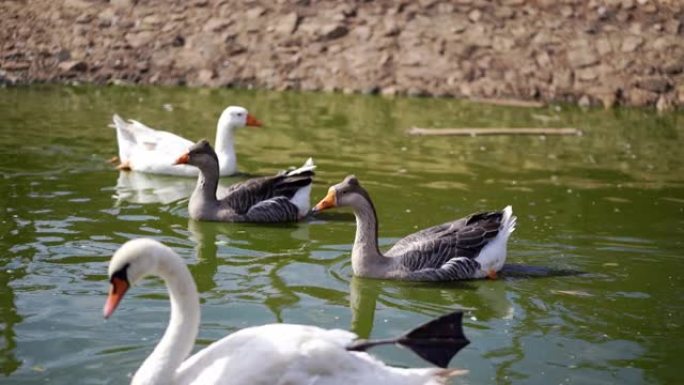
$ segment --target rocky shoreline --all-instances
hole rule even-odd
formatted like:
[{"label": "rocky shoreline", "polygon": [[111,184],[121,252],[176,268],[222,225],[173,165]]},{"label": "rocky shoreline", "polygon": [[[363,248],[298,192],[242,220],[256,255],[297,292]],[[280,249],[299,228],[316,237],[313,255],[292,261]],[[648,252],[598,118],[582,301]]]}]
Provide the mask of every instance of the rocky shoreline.
[{"label": "rocky shoreline", "polygon": [[134,0],[13,0],[0,2],[3,24],[0,33],[0,83],[13,85],[38,82],[114,84],[146,84],[312,90],[368,94],[508,99],[547,102],[571,102],[586,106],[656,106],[660,111],[684,106],[684,2],[678,0],[517,0],[322,1],[310,0],[288,1],[178,0],[172,1]]}]

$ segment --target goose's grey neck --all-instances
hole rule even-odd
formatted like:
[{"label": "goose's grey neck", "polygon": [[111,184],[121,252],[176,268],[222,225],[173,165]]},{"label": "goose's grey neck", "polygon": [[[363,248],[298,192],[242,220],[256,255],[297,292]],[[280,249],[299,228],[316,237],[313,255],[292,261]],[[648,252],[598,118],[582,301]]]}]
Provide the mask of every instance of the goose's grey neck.
[{"label": "goose's grey neck", "polygon": [[207,167],[202,167],[200,170],[196,186],[190,198],[188,207],[190,217],[195,219],[204,218],[207,212],[214,212],[217,210],[210,210],[218,206],[217,191],[219,176],[218,164]]},{"label": "goose's grey neck", "polygon": [[352,254],[352,268],[355,275],[362,276],[376,276],[379,270],[387,260],[380,252],[378,246],[378,224],[376,212],[370,197],[366,197],[361,203],[354,206],[354,212],[356,219],[356,234]]},{"label": "goose's grey neck", "polygon": [[137,385],[168,384],[173,382],[173,378],[178,368],[191,352],[198,331],[200,319],[199,298],[194,281],[189,271],[178,256],[174,255],[175,258],[160,260],[157,273],[165,282],[169,293],[171,308],[171,313],[169,323],[163,336],[153,351],[143,363],[134,376],[132,384]]}]

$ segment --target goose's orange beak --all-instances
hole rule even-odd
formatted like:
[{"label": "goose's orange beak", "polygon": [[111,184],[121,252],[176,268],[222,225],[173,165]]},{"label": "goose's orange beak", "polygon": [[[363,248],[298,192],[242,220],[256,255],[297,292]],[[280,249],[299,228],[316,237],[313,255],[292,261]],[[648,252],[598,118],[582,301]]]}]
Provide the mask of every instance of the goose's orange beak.
[{"label": "goose's orange beak", "polygon": [[189,161],[189,153],[185,153],[178,158],[177,159],[174,163],[174,165],[187,164]]},{"label": "goose's orange beak", "polygon": [[252,115],[251,114],[247,114],[246,119],[246,126],[257,127],[258,127],[262,126],[262,122],[260,121]]},{"label": "goose's orange beak", "polygon": [[314,212],[319,212],[324,210],[330,208],[336,207],[337,204],[336,199],[336,193],[334,189],[330,189],[327,194],[312,210]]},{"label": "goose's orange beak", "polygon": [[110,291],[108,297],[104,306],[103,313],[105,319],[111,316],[116,309],[118,305],[121,301],[129,288],[129,285],[127,281],[118,277],[113,277],[111,281]]}]

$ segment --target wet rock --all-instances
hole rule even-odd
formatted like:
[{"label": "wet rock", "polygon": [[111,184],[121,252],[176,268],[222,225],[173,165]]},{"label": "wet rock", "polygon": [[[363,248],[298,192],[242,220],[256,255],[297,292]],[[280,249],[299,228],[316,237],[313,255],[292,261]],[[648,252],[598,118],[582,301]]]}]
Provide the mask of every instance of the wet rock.
[{"label": "wet rock", "polygon": [[583,95],[579,100],[578,102],[578,106],[582,108],[587,108],[591,106],[591,102],[590,98],[586,95]]},{"label": "wet rock", "polygon": [[395,86],[389,86],[387,87],[383,87],[380,91],[381,95],[386,96],[396,96],[398,93],[397,87]]},{"label": "wet rock", "polygon": [[675,105],[675,103],[673,95],[660,95],[657,102],[656,103],[656,107],[657,111],[662,112],[670,111],[674,109]]},{"label": "wet rock", "polygon": [[668,78],[660,76],[653,76],[639,79],[635,82],[635,86],[641,89],[646,90],[657,93],[664,93],[668,91],[672,88],[672,83]]},{"label": "wet rock", "polygon": [[659,97],[660,96],[656,93],[644,90],[637,88],[631,88],[627,93],[626,98],[627,102],[632,106],[643,107],[652,105],[656,103]]}]

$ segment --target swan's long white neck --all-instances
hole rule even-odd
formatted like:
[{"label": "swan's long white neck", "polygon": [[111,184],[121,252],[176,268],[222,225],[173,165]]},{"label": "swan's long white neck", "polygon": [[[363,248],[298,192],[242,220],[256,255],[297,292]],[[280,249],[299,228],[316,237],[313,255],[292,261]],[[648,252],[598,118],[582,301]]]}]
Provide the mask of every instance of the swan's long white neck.
[{"label": "swan's long white neck", "polygon": [[215,150],[217,154],[219,163],[220,176],[232,175],[237,172],[237,160],[234,145],[234,137],[233,139],[234,127],[230,122],[226,122],[222,117],[219,121],[217,127],[217,134],[215,144]]},{"label": "swan's long white neck", "polygon": [[132,380],[132,385],[145,385],[172,384],[177,369],[190,354],[198,332],[200,318],[199,299],[196,287],[193,279],[180,257],[169,250],[164,257],[158,259],[157,269],[153,274],[157,275],[165,281],[170,296],[171,312],[169,323],[165,332],[159,343],[137,371]]}]

